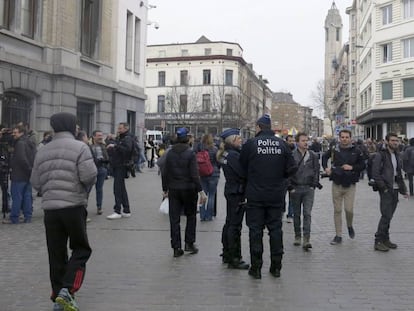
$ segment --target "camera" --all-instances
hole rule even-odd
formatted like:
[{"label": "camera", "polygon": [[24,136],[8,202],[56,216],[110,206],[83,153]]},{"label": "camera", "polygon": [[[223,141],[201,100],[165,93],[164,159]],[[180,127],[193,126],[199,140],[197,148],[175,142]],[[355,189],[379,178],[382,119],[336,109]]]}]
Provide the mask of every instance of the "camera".
[{"label": "camera", "polygon": [[316,185],[316,189],[317,187],[320,191],[323,187],[323,185],[322,184],[318,182]]},{"label": "camera", "polygon": [[321,173],[320,174],[320,178],[328,178],[331,176],[327,174],[328,173],[323,172]]}]

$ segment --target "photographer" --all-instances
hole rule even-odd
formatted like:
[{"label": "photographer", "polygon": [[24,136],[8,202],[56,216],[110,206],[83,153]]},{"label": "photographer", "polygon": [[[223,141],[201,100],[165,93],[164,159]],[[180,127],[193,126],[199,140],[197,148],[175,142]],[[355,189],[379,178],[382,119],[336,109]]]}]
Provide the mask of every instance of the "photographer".
[{"label": "photographer", "polygon": [[318,156],[314,151],[308,149],[308,135],[300,131],[296,136],[296,143],[297,149],[293,151],[293,156],[298,167],[298,170],[295,175],[289,178],[290,184],[288,188],[290,192],[290,200],[293,206],[295,238],[294,243],[295,247],[301,245],[302,234],[301,231],[301,215],[303,211],[303,249],[307,250],[313,247],[310,242],[311,222],[311,215],[314,199],[315,187],[320,188],[319,175],[320,166]]}]

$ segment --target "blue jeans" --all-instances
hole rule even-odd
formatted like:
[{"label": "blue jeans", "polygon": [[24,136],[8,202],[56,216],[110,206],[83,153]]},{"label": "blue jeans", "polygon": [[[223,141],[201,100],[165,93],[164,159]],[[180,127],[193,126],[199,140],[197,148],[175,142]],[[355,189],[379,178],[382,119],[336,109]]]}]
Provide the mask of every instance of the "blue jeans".
[{"label": "blue jeans", "polygon": [[377,231],[375,234],[375,242],[384,242],[390,240],[389,233],[390,224],[398,204],[398,190],[394,189],[387,192],[379,192],[380,198],[380,207],[381,217],[379,222]]},{"label": "blue jeans", "polygon": [[303,237],[310,237],[311,227],[311,213],[314,201],[314,197],[315,189],[307,185],[305,186],[296,186],[295,191],[290,193],[290,201],[292,204],[294,212],[294,226],[295,236],[299,237],[302,235],[301,230],[301,216],[303,211]]},{"label": "blue jeans", "polygon": [[11,222],[17,224],[19,220],[20,211],[23,210],[24,222],[31,222],[32,214],[32,188],[30,182],[23,182],[11,181],[11,188],[12,206],[11,210],[10,217]]},{"label": "blue jeans", "polygon": [[294,216],[294,211],[292,203],[291,194],[292,193],[288,192],[288,196],[289,200],[288,205],[288,212],[286,216],[288,217],[286,218],[293,218]]},{"label": "blue jeans", "polygon": [[200,219],[204,221],[204,220],[208,221],[212,220],[214,210],[215,196],[217,190],[217,186],[219,178],[220,177],[207,176],[209,177],[201,177],[201,184],[203,191],[207,194],[208,198],[207,203],[200,206]]},{"label": "blue jeans", "polygon": [[99,167],[98,170],[97,174],[97,178],[95,186],[96,192],[96,202],[98,209],[102,208],[103,194],[103,187],[105,179],[107,175],[107,169],[104,167]]}]

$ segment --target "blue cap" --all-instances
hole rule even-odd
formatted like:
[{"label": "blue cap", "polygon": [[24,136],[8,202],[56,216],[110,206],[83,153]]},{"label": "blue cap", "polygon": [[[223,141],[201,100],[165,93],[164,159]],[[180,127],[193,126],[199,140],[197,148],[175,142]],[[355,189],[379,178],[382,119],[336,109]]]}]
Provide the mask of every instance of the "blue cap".
[{"label": "blue cap", "polygon": [[233,128],[229,128],[231,129],[228,129],[222,132],[220,136],[223,140],[232,135],[238,135],[239,137],[240,133],[239,129]]},{"label": "blue cap", "polygon": [[258,119],[256,123],[258,124],[271,125],[271,122],[270,115],[266,114],[264,115]]},{"label": "blue cap", "polygon": [[188,132],[187,128],[178,128],[176,132],[177,137],[179,138],[183,138],[187,136]]}]

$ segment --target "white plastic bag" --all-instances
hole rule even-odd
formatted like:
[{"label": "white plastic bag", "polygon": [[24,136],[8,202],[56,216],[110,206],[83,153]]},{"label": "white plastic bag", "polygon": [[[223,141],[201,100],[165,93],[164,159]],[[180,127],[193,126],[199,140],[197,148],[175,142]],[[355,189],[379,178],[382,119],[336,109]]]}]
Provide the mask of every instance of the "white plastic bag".
[{"label": "white plastic bag", "polygon": [[162,202],[160,206],[159,211],[164,214],[169,214],[169,199],[167,198],[165,198]]}]

